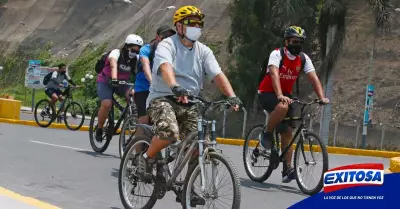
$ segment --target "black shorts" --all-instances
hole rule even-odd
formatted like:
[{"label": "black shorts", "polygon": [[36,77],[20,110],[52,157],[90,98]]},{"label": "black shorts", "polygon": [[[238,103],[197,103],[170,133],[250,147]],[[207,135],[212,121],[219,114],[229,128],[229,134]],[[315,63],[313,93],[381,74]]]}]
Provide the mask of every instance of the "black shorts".
[{"label": "black shorts", "polygon": [[149,91],[145,91],[141,92],[135,92],[134,94],[134,98],[138,113],[138,117],[145,116],[147,115],[146,108],[146,101],[149,94]]},{"label": "black shorts", "polygon": [[[264,109],[269,113],[271,113],[275,108],[278,105],[279,101],[275,93],[260,93],[259,95],[258,93],[258,98],[263,108]],[[289,126],[294,127],[294,123],[289,121],[283,121],[283,122],[279,124],[276,128],[276,130],[280,133],[285,132]],[[287,114],[286,117],[293,117],[294,115],[294,110],[289,105],[289,109]],[[292,98],[292,95],[286,94],[283,95],[286,96],[290,98]]]},{"label": "black shorts", "polygon": [[45,91],[46,95],[50,98],[52,98],[52,96],[54,93],[58,96],[62,95],[63,92],[59,89],[52,88],[49,88],[45,89]]}]

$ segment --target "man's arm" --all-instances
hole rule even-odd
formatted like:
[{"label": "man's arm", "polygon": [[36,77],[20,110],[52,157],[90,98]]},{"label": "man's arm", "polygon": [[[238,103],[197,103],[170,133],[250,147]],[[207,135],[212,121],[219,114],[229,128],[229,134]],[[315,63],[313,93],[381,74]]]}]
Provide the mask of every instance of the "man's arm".
[{"label": "man's arm", "polygon": [[146,78],[150,83],[152,82],[151,71],[150,67],[150,63],[149,59],[145,57],[141,57],[140,60],[142,64],[143,71]]},{"label": "man's arm", "polygon": [[177,84],[174,71],[172,65],[170,63],[166,62],[160,65],[160,71],[163,79],[166,83],[168,87],[172,87],[173,85],[177,85]]},{"label": "man's arm", "polygon": [[216,85],[221,91],[225,96],[230,97],[235,97],[235,94],[231,85],[229,81],[223,72],[220,73],[214,77],[213,81],[214,81]]},{"label": "man's arm", "polygon": [[271,79],[273,88],[278,98],[282,96],[284,96],[283,95],[280,82],[280,78],[279,71],[278,67],[274,65],[271,65],[267,68],[269,68],[269,72]]},{"label": "man's arm", "polygon": [[308,80],[312,83],[313,88],[320,100],[323,100],[325,98],[324,95],[323,89],[320,81],[315,71],[314,71],[307,73]]}]

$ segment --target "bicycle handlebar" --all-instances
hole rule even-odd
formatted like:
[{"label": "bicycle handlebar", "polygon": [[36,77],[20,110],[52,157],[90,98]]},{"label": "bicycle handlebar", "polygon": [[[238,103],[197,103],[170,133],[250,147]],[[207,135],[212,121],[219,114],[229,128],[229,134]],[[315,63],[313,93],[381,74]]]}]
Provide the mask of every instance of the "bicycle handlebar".
[{"label": "bicycle handlebar", "polygon": [[125,81],[118,81],[118,85],[123,85],[130,86],[134,86],[134,84],[133,83],[129,83]]},{"label": "bicycle handlebar", "polygon": [[319,99],[315,99],[311,102],[307,102],[299,99],[295,97],[296,98],[291,99],[293,100],[293,103],[298,103],[305,106],[308,106],[313,104],[326,105],[323,101]]}]

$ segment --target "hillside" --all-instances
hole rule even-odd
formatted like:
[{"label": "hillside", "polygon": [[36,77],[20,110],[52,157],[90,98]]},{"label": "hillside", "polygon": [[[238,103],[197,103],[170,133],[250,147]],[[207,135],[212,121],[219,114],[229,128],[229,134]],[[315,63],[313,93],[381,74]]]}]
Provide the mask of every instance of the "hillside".
[{"label": "hillside", "polygon": [[160,24],[168,24],[172,25],[172,16],[175,9],[167,11],[160,11],[149,17],[153,11],[172,5],[177,8],[183,5],[193,4],[199,6],[206,15],[206,25],[205,32],[212,31],[215,39],[219,37],[226,37],[229,31],[227,8],[229,0],[210,0],[206,1],[190,0],[137,0],[133,1],[138,7],[133,6],[127,4],[121,0],[11,0],[2,8],[0,8],[0,52],[8,52],[13,51],[20,47],[26,50],[42,46],[48,41],[52,41],[54,45],[53,50],[56,54],[72,57],[77,56],[88,43],[100,43],[106,40],[110,40],[109,47],[115,47],[120,46],[127,34],[137,32],[143,31],[143,15],[146,14],[146,26],[151,18],[151,25],[152,25],[149,39],[154,37],[155,31]]},{"label": "hillside", "polygon": [[[373,46],[374,32],[374,16],[368,5],[363,1],[351,1],[347,19],[346,38],[343,49],[334,72],[334,91],[333,102],[334,114],[346,122],[354,124],[353,120],[362,121],[365,96],[365,91],[367,83],[370,58],[370,52]],[[372,116],[374,123],[382,123],[386,126],[393,127],[400,127],[400,107],[394,108],[396,104],[400,102],[400,47],[399,43],[400,33],[400,13],[393,13],[392,30],[390,34],[384,36],[378,35],[376,38],[376,47],[375,56],[372,65],[372,82],[375,87],[374,108]],[[394,2],[395,9],[400,7],[400,1]]]},{"label": "hillside", "polygon": [[[228,56],[225,47],[230,31],[230,25],[228,4],[231,0],[138,0],[134,1],[142,10],[127,4],[120,0],[10,0],[4,7],[0,8],[0,53],[8,53],[20,48],[24,50],[30,50],[44,45],[49,41],[53,42],[52,51],[60,56],[66,56],[72,59],[79,55],[88,43],[101,43],[110,39],[109,48],[120,46],[127,34],[135,32],[139,33],[143,31],[143,12],[148,16],[154,11],[172,5],[177,8],[183,5],[193,4],[201,8],[206,15],[206,25],[204,29],[205,35],[204,40],[216,53],[224,70],[227,70],[226,65]],[[373,44],[374,17],[371,10],[364,0],[355,0],[350,2],[349,14],[347,18],[347,33],[343,49],[334,72],[333,116],[348,124],[354,124],[354,120],[360,121],[363,116],[364,94],[367,81],[369,62],[369,54]],[[400,13],[395,13],[391,33],[383,37],[379,35],[376,39],[376,52],[372,70],[373,83],[376,89],[376,93],[374,106],[376,109],[372,115],[374,122],[394,127],[400,126],[400,108],[393,108],[400,100],[400,70],[400,62],[398,58],[400,54],[398,41],[400,37]],[[152,38],[157,27],[161,24],[172,24],[171,18],[174,10],[157,12],[153,17],[150,25],[153,25],[148,38]],[[400,7],[400,2],[396,1],[393,6]],[[309,92],[310,86],[305,92]],[[304,82],[302,86],[307,87]]]}]

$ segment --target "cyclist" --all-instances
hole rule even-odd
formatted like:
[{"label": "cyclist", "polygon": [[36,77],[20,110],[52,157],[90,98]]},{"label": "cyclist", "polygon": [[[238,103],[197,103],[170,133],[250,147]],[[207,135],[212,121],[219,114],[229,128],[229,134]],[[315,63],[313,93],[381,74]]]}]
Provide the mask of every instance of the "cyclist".
[{"label": "cyclist", "polygon": [[[176,11],[173,19],[173,23],[176,28],[176,34],[160,42],[156,50],[152,72],[152,83],[150,87],[150,93],[147,99],[146,103],[148,114],[152,121],[155,134],[147,151],[138,156],[138,170],[139,178],[143,181],[148,182],[152,180],[151,170],[155,160],[154,158],[158,152],[179,138],[184,139],[191,132],[197,130],[197,117],[199,113],[195,105],[190,104],[188,101],[189,90],[191,95],[198,95],[203,85],[203,78],[214,81],[237,112],[242,102],[235,94],[228,79],[222,71],[211,49],[197,41],[201,35],[201,30],[204,24],[204,14],[197,8],[193,6],[183,6]],[[205,200],[197,195],[194,195],[190,202],[196,205],[205,205]],[[191,157],[195,160],[195,155]],[[181,200],[177,197],[178,202]]]},{"label": "cyclist", "polygon": [[[140,61],[138,65],[138,72],[136,76],[135,85],[134,92],[135,90],[134,98],[136,105],[139,119],[139,123],[144,124],[149,124],[149,118],[146,112],[146,100],[149,94],[149,90],[151,82],[151,68],[153,64],[153,61],[156,48],[159,42],[166,38],[171,36],[177,33],[167,25],[161,25],[157,30],[156,36],[154,40],[152,40],[149,44],[145,44],[140,50]],[[141,129],[138,129],[137,133],[140,133]]]},{"label": "cyclist", "polygon": [[115,49],[110,52],[106,61],[104,68],[101,73],[98,74],[97,83],[97,93],[99,97],[101,102],[101,106],[98,115],[98,126],[96,132],[96,140],[100,142],[102,141],[103,127],[105,121],[107,117],[112,104],[112,96],[114,91],[116,93],[123,98],[124,94],[128,102],[129,98],[129,94],[134,92],[127,86],[118,86],[119,80],[128,81],[132,75],[136,70],[138,59],[139,51],[143,44],[143,40],[140,36],[133,34],[129,34],[126,39],[124,46],[120,49]]},{"label": "cyclist", "polygon": [[[284,57],[281,56],[281,49],[276,49],[270,53],[266,74],[258,87],[258,98],[263,108],[268,111],[269,115],[266,129],[260,140],[262,147],[267,150],[271,148],[274,128],[277,127],[277,132],[281,134],[282,151],[287,147],[292,138],[292,128],[289,124],[281,121],[286,117],[293,114],[292,110],[289,106],[292,102],[292,88],[300,73],[302,66],[302,57],[304,54],[305,62],[303,70],[307,76],[320,100],[322,100],[325,104],[329,103],[329,99],[325,98],[323,89],[315,71],[312,61],[307,55],[302,52],[302,45],[306,38],[305,30],[300,27],[294,26],[290,26],[284,30],[284,48],[283,46]],[[282,182],[287,183],[294,179],[294,170],[291,166],[293,148],[291,147],[284,157],[282,176]]]},{"label": "cyclist", "polygon": [[[63,100],[63,93],[60,89],[64,87],[69,83],[73,85],[73,86],[77,86],[76,85],[70,77],[67,72],[67,68],[66,64],[62,63],[58,65],[58,70],[56,70],[51,74],[51,78],[46,85],[45,90],[46,95],[51,99],[50,104],[53,105],[59,100],[61,103]],[[46,114],[50,114],[50,107],[45,107],[45,112]]]}]

